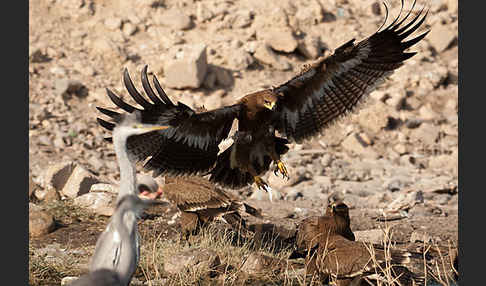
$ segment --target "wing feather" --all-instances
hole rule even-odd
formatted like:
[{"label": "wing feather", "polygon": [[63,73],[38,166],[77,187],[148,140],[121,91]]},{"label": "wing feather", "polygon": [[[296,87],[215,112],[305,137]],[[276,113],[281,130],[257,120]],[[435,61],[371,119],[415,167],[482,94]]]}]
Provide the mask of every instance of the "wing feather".
[{"label": "wing feather", "polygon": [[[142,123],[172,126],[163,132],[156,132],[139,136],[132,136],[128,146],[129,152],[140,161],[150,158],[145,165],[147,170],[154,170],[155,174],[170,174],[174,175],[191,174],[208,171],[214,165],[219,150],[218,146],[221,141],[228,136],[233,122],[240,112],[241,106],[238,104],[200,113],[196,112],[186,105],[180,102],[174,105],[163,90],[155,75],[153,79],[155,92],[148,81],[147,70],[146,65],[141,72],[141,81],[144,90],[151,102],[142,95],[135,87],[126,68],[124,71],[123,80],[129,94],[142,109],[137,108],[127,103],[107,88],[107,94],[114,104],[126,112],[131,113],[137,110],[140,112]],[[123,114],[100,107],[97,107],[100,112],[109,117],[116,123],[122,118]],[[116,124],[98,118],[99,125],[111,131],[115,128]],[[188,162],[182,162],[181,158],[186,158]],[[167,163],[166,159],[173,159]]]},{"label": "wing feather", "polygon": [[[326,58],[321,59],[287,82],[272,91],[280,95],[277,105],[275,120],[275,128],[289,139],[299,142],[317,135],[325,127],[356,108],[363,99],[406,60],[413,56],[415,52],[403,52],[421,40],[428,34],[429,30],[408,41],[403,41],[421,26],[427,17],[428,9],[424,14],[425,6],[420,10],[415,17],[405,24],[405,20],[410,16],[416,2],[414,1],[409,12],[400,20],[404,4],[403,0],[400,12],[393,22],[383,29],[384,23],[377,32],[357,44],[353,38],[335,50],[334,54]],[[388,17],[388,8],[384,5],[387,11],[386,18]]]}]

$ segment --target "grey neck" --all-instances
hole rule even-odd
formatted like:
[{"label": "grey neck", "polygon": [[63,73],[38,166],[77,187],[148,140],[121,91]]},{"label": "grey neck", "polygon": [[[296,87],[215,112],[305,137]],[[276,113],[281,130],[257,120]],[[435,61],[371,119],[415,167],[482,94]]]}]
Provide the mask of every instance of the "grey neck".
[{"label": "grey neck", "polygon": [[136,170],[135,165],[130,159],[126,151],[126,140],[117,140],[114,133],[114,146],[120,170],[120,182],[119,191],[116,204],[118,203],[123,196],[131,194],[138,195],[136,191]]}]

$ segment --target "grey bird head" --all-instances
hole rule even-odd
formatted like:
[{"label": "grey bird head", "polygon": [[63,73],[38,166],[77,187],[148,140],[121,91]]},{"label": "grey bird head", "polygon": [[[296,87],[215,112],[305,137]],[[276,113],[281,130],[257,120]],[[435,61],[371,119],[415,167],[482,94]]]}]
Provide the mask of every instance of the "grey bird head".
[{"label": "grey bird head", "polygon": [[125,139],[131,136],[135,135],[139,135],[150,132],[158,130],[165,130],[171,126],[165,125],[166,126],[142,123],[141,113],[138,111],[131,112],[133,113],[119,114],[115,120],[116,124],[113,130],[113,137],[125,138]]},{"label": "grey bird head", "polygon": [[90,271],[93,272],[102,269],[108,269],[117,273],[122,285],[128,285],[138,265],[140,248],[137,226],[137,220],[144,209],[150,205],[162,203],[157,201],[140,199],[137,195],[130,194],[122,197],[117,204],[115,212],[106,228],[100,236],[96,244],[95,251],[91,260]]}]

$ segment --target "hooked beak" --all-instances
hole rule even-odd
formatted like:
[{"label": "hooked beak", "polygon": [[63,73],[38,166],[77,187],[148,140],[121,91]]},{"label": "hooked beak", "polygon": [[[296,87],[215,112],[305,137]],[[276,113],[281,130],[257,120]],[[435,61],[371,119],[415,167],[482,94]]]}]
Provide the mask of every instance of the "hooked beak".
[{"label": "hooked beak", "polygon": [[272,102],[268,103],[264,103],[264,107],[268,109],[273,111],[274,110],[276,106],[275,102]]}]

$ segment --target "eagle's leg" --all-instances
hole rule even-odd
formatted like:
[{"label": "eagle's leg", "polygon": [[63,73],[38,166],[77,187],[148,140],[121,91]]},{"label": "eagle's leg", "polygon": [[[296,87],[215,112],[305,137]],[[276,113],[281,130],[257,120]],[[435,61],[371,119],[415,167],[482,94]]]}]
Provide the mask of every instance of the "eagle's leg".
[{"label": "eagle's leg", "polygon": [[262,178],[258,176],[253,176],[255,183],[259,189],[261,189],[267,192],[269,196],[269,200],[272,201],[272,191],[270,187],[268,185]]},{"label": "eagle's leg", "polygon": [[288,172],[286,167],[282,161],[278,159],[278,160],[275,161],[276,165],[276,167],[274,171],[274,174],[277,175],[277,172],[281,172],[280,173],[284,179],[290,179]]}]

